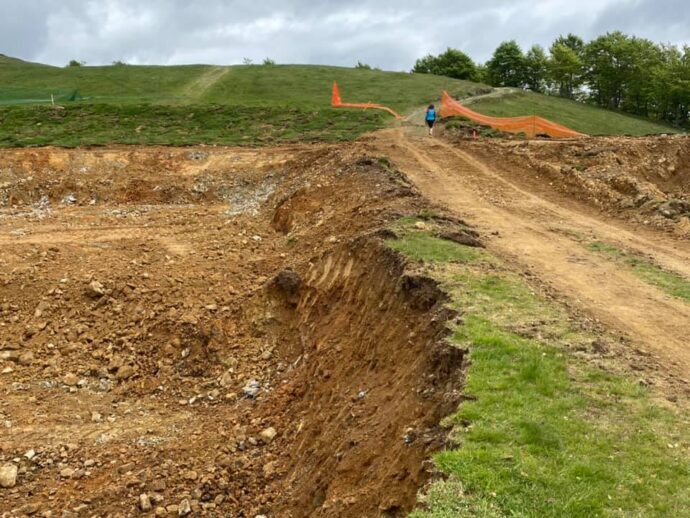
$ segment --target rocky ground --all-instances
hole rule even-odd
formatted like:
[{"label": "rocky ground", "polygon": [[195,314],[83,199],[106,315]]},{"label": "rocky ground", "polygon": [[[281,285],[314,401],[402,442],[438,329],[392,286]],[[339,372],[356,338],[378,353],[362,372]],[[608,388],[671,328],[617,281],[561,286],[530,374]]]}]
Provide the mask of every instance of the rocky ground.
[{"label": "rocky ground", "polygon": [[[46,149],[5,151],[0,163],[0,516],[217,516],[396,515],[410,509],[418,489],[429,477],[423,460],[443,441],[437,422],[457,401],[461,355],[440,369],[435,356],[448,357],[439,341],[445,332],[441,295],[434,283],[419,280],[378,238],[380,229],[402,215],[416,213],[425,203],[412,186],[387,161],[363,156],[354,145],[281,148],[262,151],[223,149],[121,148],[85,150]],[[393,346],[400,361],[389,364]]]},{"label": "rocky ground", "polygon": [[488,139],[474,141],[470,139],[459,142],[461,147],[475,154],[488,163],[495,164],[497,170],[505,170],[517,176],[516,180],[541,193],[551,190],[596,207],[610,215],[652,228],[662,229],[683,237],[690,237],[690,139],[685,136],[632,138],[623,137],[589,138],[570,141],[517,141]]}]

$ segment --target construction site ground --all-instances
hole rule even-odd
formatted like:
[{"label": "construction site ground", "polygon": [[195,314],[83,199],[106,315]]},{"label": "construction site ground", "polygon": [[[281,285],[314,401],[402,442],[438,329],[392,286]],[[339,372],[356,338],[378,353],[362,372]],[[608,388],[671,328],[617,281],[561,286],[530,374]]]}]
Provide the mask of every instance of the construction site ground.
[{"label": "construction site ground", "polygon": [[68,150],[52,148],[5,150],[0,157],[0,465],[17,466],[15,482],[0,490],[0,516],[261,516],[399,516],[414,508],[418,492],[430,478],[429,456],[444,445],[446,433],[440,422],[461,404],[464,374],[463,353],[444,341],[452,314],[436,281],[385,244],[396,220],[431,209],[448,230],[471,227],[484,246],[533,283],[549,288],[571,311],[620,339],[615,355],[622,369],[642,373],[662,401],[683,409],[690,392],[690,303],[640,278],[631,268],[591,249],[598,242],[640,257],[681,278],[690,280],[690,141],[687,137],[597,138],[558,142],[426,136],[419,126],[403,126],[370,134],[353,143],[296,145],[258,149],[213,147],[106,147]]}]

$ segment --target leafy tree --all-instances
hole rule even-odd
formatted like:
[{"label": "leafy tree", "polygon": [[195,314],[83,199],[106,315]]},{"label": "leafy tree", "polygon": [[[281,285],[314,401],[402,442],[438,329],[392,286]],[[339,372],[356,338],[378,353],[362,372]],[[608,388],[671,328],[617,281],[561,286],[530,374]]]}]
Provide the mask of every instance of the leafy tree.
[{"label": "leafy tree", "polygon": [[276,65],[276,62],[272,59],[268,57],[267,57],[263,60],[262,64],[265,66],[272,66]]},{"label": "leafy tree", "polygon": [[372,70],[372,67],[369,65],[360,61],[358,61],[355,67],[357,69],[368,70]]},{"label": "leafy tree", "polygon": [[243,65],[251,65],[253,64],[253,60],[250,58],[245,57],[242,61]]},{"label": "leafy tree", "polygon": [[126,66],[127,64],[125,61],[121,60],[115,60],[117,61],[113,61],[112,64],[114,66]]},{"label": "leafy tree", "polygon": [[566,36],[560,36],[552,43],[552,48],[558,45],[562,45],[568,48],[574,52],[577,56],[581,57],[584,51],[585,46],[585,42],[580,37],[570,33]]},{"label": "leafy tree", "polygon": [[543,48],[539,45],[535,45],[530,48],[525,57],[525,75],[524,80],[528,88],[535,92],[543,93],[545,91],[548,69],[548,62],[546,54]]},{"label": "leafy tree", "polygon": [[86,64],[84,61],[80,61],[73,59],[71,60],[70,60],[67,66],[70,67],[78,67],[82,66]]},{"label": "leafy tree", "polygon": [[475,81],[478,80],[477,68],[475,64],[469,56],[461,51],[456,49],[448,48],[445,52],[437,56],[429,55],[417,60],[412,71],[414,73],[422,73],[440,75],[458,79]]},{"label": "leafy tree", "polygon": [[555,43],[550,50],[550,58],[548,62],[549,75],[551,80],[555,85],[560,96],[570,98],[574,98],[577,89],[581,83],[583,63],[581,59],[575,51],[570,47],[562,43]]},{"label": "leafy tree", "polygon": [[511,87],[524,87],[526,80],[526,62],[524,54],[516,41],[513,40],[499,44],[492,57],[486,64],[489,81],[492,86]]},{"label": "leafy tree", "polygon": [[635,71],[635,49],[631,38],[619,31],[615,31],[599,37],[587,44],[584,51],[584,62],[586,69],[586,79],[591,92],[591,97],[599,106],[617,109],[621,107],[628,83]]}]

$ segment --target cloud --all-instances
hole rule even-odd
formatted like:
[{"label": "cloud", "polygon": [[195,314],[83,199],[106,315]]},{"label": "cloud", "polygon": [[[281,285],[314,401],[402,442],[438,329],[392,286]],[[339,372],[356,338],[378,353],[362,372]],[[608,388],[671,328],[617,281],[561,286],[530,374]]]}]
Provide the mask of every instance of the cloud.
[{"label": "cloud", "polygon": [[118,59],[132,63],[171,64],[190,63],[239,64],[245,57],[258,61],[268,56],[281,63],[322,63],[350,66],[359,61],[393,70],[408,70],[421,55],[440,52],[449,46],[468,52],[475,60],[486,61],[501,40],[515,39],[525,48],[537,43],[547,47],[558,35],[573,32],[587,39],[608,31],[617,29],[658,41],[682,43],[687,41],[690,22],[690,5],[684,0],[619,0],[477,1],[403,0],[393,1],[359,0],[324,1],[286,0],[241,1],[237,0],[63,0],[59,2],[0,0],[0,52],[30,60],[62,65],[71,59],[84,60],[91,64],[107,64]]}]

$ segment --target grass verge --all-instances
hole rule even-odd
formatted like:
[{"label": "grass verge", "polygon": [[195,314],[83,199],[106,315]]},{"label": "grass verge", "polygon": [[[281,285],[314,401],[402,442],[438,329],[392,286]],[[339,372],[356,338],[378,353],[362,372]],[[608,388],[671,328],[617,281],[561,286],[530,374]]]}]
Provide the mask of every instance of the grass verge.
[{"label": "grass verge", "polygon": [[190,106],[150,105],[73,104],[63,109],[41,106],[19,106],[0,108],[0,147],[17,147],[51,145],[73,147],[82,145],[133,144],[187,145],[202,144],[245,145],[253,146],[287,142],[326,142],[351,140],[366,132],[382,127],[385,123],[383,116],[375,111],[355,111],[328,109],[317,110],[277,107],[254,107],[203,105]]},{"label": "grass verge", "polygon": [[675,273],[666,271],[651,261],[639,255],[624,251],[612,245],[602,242],[596,241],[587,245],[588,250],[603,254],[611,259],[625,264],[630,267],[637,276],[646,282],[650,284],[658,287],[667,293],[690,303],[690,281]]},{"label": "grass verge", "polygon": [[432,484],[422,499],[424,507],[411,515],[416,518],[519,516],[578,517],[613,516],[680,516],[690,508],[690,465],[687,458],[690,439],[687,417],[659,405],[649,390],[628,376],[612,374],[593,360],[597,353],[576,354],[602,338],[578,330],[561,307],[536,294],[525,281],[484,252],[469,259],[462,250],[452,254],[438,252],[438,243],[413,226],[411,220],[399,223],[407,229],[390,245],[415,259],[434,260],[432,274],[442,280],[465,321],[453,334],[453,341],[471,350],[465,392],[469,398],[448,421],[456,447],[436,454],[436,466],[447,477]]}]

